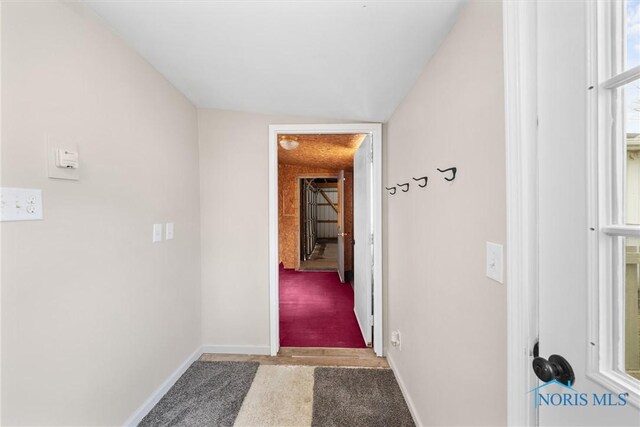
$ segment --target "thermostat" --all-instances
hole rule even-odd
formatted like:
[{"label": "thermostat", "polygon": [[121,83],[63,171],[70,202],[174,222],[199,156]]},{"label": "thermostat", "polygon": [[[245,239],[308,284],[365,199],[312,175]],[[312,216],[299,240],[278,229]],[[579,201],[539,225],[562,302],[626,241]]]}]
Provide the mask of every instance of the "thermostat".
[{"label": "thermostat", "polygon": [[60,168],[66,168],[77,169],[79,166],[79,159],[78,152],[66,149],[56,149],[56,166]]},{"label": "thermostat", "polygon": [[49,178],[68,180],[80,180],[80,175],[79,151],[77,142],[68,138],[47,136],[47,174]]}]

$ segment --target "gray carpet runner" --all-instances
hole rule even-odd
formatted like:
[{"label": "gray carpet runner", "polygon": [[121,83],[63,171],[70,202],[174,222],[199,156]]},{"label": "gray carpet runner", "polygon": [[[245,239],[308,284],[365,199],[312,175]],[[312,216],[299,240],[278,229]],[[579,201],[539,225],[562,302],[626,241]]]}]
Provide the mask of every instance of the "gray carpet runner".
[{"label": "gray carpet runner", "polygon": [[195,361],[144,419],[140,422],[139,426],[233,426],[235,420],[245,397],[250,388],[259,364],[254,362],[205,362]]},{"label": "gray carpet runner", "polygon": [[221,426],[283,426],[414,427],[413,420],[391,369],[351,368],[336,368],[278,365],[260,365],[254,362],[197,362],[193,364],[141,422],[138,426],[179,426],[188,427]]},{"label": "gray carpet runner", "polygon": [[344,426],[355,427],[385,427],[394,426],[411,427],[415,425],[393,373],[390,369],[366,369],[332,368],[317,367],[314,373],[314,389],[312,426],[340,427]]}]

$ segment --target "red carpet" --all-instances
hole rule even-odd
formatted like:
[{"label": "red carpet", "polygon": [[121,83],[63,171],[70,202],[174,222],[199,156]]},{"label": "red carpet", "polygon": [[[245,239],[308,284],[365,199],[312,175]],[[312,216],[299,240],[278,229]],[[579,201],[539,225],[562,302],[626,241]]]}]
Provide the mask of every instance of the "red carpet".
[{"label": "red carpet", "polygon": [[280,345],[288,347],[327,347],[360,348],[366,347],[353,310],[354,302],[353,290],[350,285],[341,283],[336,272],[297,272],[293,270],[286,270],[281,267],[279,284],[280,308]]}]

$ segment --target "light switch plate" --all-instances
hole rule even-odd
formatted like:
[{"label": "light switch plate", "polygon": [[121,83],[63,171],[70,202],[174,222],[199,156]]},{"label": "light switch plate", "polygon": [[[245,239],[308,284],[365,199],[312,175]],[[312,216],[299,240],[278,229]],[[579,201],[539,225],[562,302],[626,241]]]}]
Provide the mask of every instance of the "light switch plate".
[{"label": "light switch plate", "polygon": [[59,140],[58,138],[48,137],[47,140],[47,172],[49,178],[69,180],[80,180],[80,165],[78,162],[78,167],[74,168],[59,167],[56,165],[59,149],[67,150],[71,152],[78,153],[78,144],[64,140]]},{"label": "light switch plate", "polygon": [[503,245],[498,244],[490,242],[486,242],[486,276],[500,283],[503,283]]},{"label": "light switch plate", "polygon": [[42,191],[38,189],[10,188],[4,187],[0,189],[0,221],[19,221],[42,220],[43,216]]},{"label": "light switch plate", "polygon": [[166,223],[166,225],[165,236],[166,240],[172,240],[174,237],[174,223]]},{"label": "light switch plate", "polygon": [[153,235],[152,239],[153,243],[162,241],[162,224],[154,224],[153,227]]}]

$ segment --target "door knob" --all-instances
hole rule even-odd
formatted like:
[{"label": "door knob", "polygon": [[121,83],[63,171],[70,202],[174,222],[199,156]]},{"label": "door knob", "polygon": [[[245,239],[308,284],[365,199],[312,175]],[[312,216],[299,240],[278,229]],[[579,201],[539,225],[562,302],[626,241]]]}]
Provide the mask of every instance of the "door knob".
[{"label": "door knob", "polygon": [[545,382],[556,380],[561,383],[572,387],[575,382],[575,377],[573,369],[567,360],[561,356],[557,355],[551,355],[548,360],[542,357],[535,357],[532,364],[534,372],[539,379]]}]

